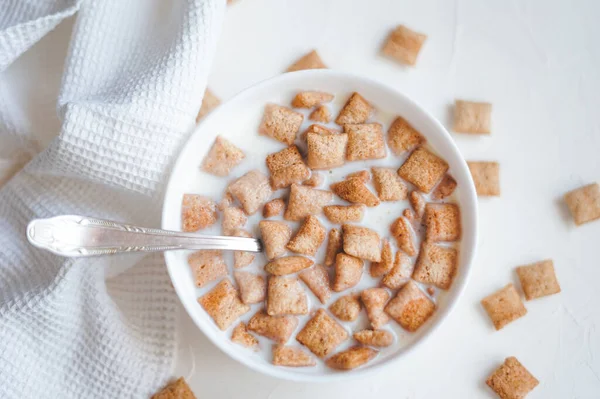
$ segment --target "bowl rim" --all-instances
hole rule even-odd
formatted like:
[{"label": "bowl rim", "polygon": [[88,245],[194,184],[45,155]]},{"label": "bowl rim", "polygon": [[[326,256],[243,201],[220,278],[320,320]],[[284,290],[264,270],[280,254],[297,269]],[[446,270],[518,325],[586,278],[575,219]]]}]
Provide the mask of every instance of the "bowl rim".
[{"label": "bowl rim", "polygon": [[[463,245],[467,245],[470,251],[461,251],[461,265],[463,277],[454,283],[455,294],[449,299],[444,312],[418,339],[401,349],[394,355],[371,367],[330,374],[310,374],[296,373],[285,368],[268,367],[249,361],[249,357],[242,354],[224,343],[223,337],[205,329],[195,316],[196,311],[191,308],[192,304],[183,298],[182,282],[175,278],[166,251],[164,256],[170,278],[178,297],[184,308],[198,329],[218,348],[230,357],[251,369],[269,376],[296,382],[325,382],[342,381],[357,378],[363,378],[404,359],[417,348],[421,347],[444,323],[453,312],[464,292],[471,275],[477,248],[478,226],[478,203],[474,183],[466,162],[448,130],[425,108],[397,89],[375,79],[351,73],[328,69],[313,69],[285,73],[262,80],[242,90],[220,105],[218,109],[208,114],[205,119],[211,118],[215,113],[228,108],[232,104],[245,98],[261,88],[303,75],[309,77],[318,74],[338,78],[362,81],[378,90],[382,90],[400,98],[411,106],[419,110],[438,130],[435,134],[441,134],[447,143],[452,154],[457,160],[462,175],[467,177],[467,186],[461,186],[461,190],[465,190],[469,208],[473,210],[468,227],[463,226],[463,231],[468,230],[472,233]],[[181,155],[197,131],[199,124],[195,126],[181,147],[169,174],[163,198],[163,208],[161,214],[161,227],[165,228],[167,217],[166,199],[170,194],[178,166],[184,160]]]}]

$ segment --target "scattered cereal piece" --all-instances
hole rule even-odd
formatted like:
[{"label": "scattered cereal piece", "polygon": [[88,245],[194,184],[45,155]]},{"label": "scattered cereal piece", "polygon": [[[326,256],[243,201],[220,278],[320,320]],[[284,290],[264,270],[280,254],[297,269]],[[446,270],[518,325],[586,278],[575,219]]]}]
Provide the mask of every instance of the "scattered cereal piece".
[{"label": "scattered cereal piece", "polygon": [[240,297],[245,304],[252,304],[261,302],[265,299],[266,291],[266,284],[263,276],[244,271],[237,271],[233,273],[240,292]]},{"label": "scattered cereal piece", "polygon": [[295,108],[312,108],[318,105],[325,103],[331,102],[334,97],[332,94],[324,92],[314,91],[305,91],[297,94],[294,98],[291,105]]},{"label": "scattered cereal piece", "polygon": [[370,207],[378,206],[381,203],[377,196],[368,189],[363,181],[359,178],[353,177],[355,178],[349,178],[343,181],[335,183],[330,186],[331,190],[341,198],[349,202],[354,203],[364,204]]},{"label": "scattered cereal piece", "polygon": [[361,180],[362,182],[366,183],[370,181],[371,179],[371,175],[368,170],[362,170],[355,172],[351,173],[346,176],[346,179],[353,178],[357,178]]},{"label": "scattered cereal piece", "polygon": [[196,118],[196,123],[197,123],[220,104],[221,102],[220,100],[210,89],[206,88],[200,109]]},{"label": "scattered cereal piece", "polygon": [[310,171],[305,164],[300,153],[295,145],[292,145],[276,153],[270,154],[267,156],[266,161],[267,166],[271,174],[270,183],[273,190],[289,187],[293,183],[298,183],[307,179],[310,175]]},{"label": "scattered cereal piece", "polygon": [[297,341],[304,345],[316,355],[321,358],[325,357],[344,341],[348,338],[348,332],[322,309],[318,309],[314,317],[309,320],[301,331],[296,336]]},{"label": "scattered cereal piece", "polygon": [[557,280],[553,263],[553,261],[549,259],[527,265],[517,267],[516,271],[517,273],[527,300],[531,300],[537,298],[554,294],[559,293],[561,289]]},{"label": "scattered cereal piece", "polygon": [[364,207],[361,203],[357,205],[344,206],[342,205],[331,205],[323,207],[323,211],[325,215],[332,223],[341,224],[348,222],[359,222],[363,217],[364,211]]},{"label": "scattered cereal piece", "polygon": [[409,182],[415,185],[421,192],[429,193],[432,189],[441,179],[448,169],[448,164],[443,159],[420,147],[413,152],[402,166],[398,170],[398,175]]},{"label": "scattered cereal piece", "polygon": [[373,110],[372,106],[358,93],[354,92],[346,103],[336,119],[336,123],[342,126],[346,124],[350,124],[365,123],[370,116]]},{"label": "scattered cereal piece", "polygon": [[426,139],[403,118],[399,116],[393,121],[389,129],[387,141],[390,148],[395,155],[399,155],[407,151],[411,151],[417,147],[425,143]]},{"label": "scattered cereal piece", "polygon": [[293,64],[288,68],[286,72],[292,72],[300,70],[313,69],[326,69],[327,67],[323,62],[320,57],[316,50],[313,50],[308,53],[300,58]]},{"label": "scattered cereal piece", "polygon": [[304,117],[301,113],[291,110],[291,109],[274,104],[268,104],[265,106],[264,115],[261,124],[259,127],[259,132],[261,135],[265,135],[289,145],[293,144]]},{"label": "scattered cereal piece", "polygon": [[509,284],[500,290],[488,296],[481,301],[481,303],[492,321],[496,330],[500,330],[505,326],[515,320],[525,315],[527,311],[513,284]]},{"label": "scattered cereal piece", "polygon": [[382,282],[383,285],[391,289],[397,289],[401,287],[408,282],[413,272],[413,264],[410,258],[406,254],[399,250],[396,254],[394,264],[391,270],[383,277]]},{"label": "scattered cereal piece", "polygon": [[335,270],[335,277],[332,289],[336,292],[340,292],[353,287],[360,281],[363,271],[363,261],[355,257],[343,253],[339,253],[336,255]]},{"label": "scattered cereal piece", "polygon": [[286,253],[286,246],[290,239],[292,234],[292,230],[285,222],[279,221],[263,220],[259,222],[259,225],[267,259],[271,260]]},{"label": "scattered cereal piece", "polygon": [[331,112],[327,106],[323,105],[322,105],[318,107],[309,115],[309,120],[317,122],[325,123],[329,123],[331,120]]},{"label": "scattered cereal piece", "polygon": [[333,228],[329,231],[328,238],[328,242],[326,252],[325,260],[324,262],[325,266],[332,266],[335,262],[336,256],[342,249],[343,244],[342,239],[342,235],[339,229]]},{"label": "scattered cereal piece", "polygon": [[410,281],[400,289],[395,297],[385,306],[385,312],[393,318],[397,323],[410,332],[414,332],[424,324],[431,316],[434,312],[436,307],[432,300],[423,292],[419,288],[413,281]]},{"label": "scattered cereal piece", "polygon": [[347,321],[348,322],[356,320],[359,314],[361,309],[361,305],[356,295],[347,295],[341,297],[335,301],[332,305],[330,305],[329,309],[334,316],[343,321]]},{"label": "scattered cereal piece", "polygon": [[311,124],[302,135],[303,138],[306,139],[309,133],[313,133],[323,135],[336,134],[340,134],[340,131],[321,125],[317,124]]},{"label": "scattered cereal piece", "polygon": [[221,136],[218,136],[207,154],[204,158],[201,166],[202,170],[217,176],[222,177],[229,175],[230,171],[242,161],[245,157],[244,153],[236,146]]},{"label": "scattered cereal piece", "polygon": [[349,123],[344,125],[344,129],[348,136],[348,141],[346,157],[348,161],[367,160],[378,159],[385,158],[386,154],[385,143],[383,131],[381,124],[377,123],[359,124],[351,124]]},{"label": "scattered cereal piece", "polygon": [[311,177],[303,182],[303,185],[311,187],[317,187],[321,185],[323,183],[324,179],[322,175],[317,172],[312,172]]},{"label": "scattered cereal piece", "polygon": [[398,247],[403,251],[410,256],[416,255],[416,250],[414,244],[414,235],[410,226],[409,222],[403,217],[399,217],[394,221],[390,227],[390,231],[393,236],[396,240]]},{"label": "scattered cereal piece", "polygon": [[274,345],[272,352],[273,352],[273,357],[272,362],[274,365],[292,367],[306,367],[315,366],[316,362],[314,358],[300,348],[296,348],[279,345]]},{"label": "scattered cereal piece", "polygon": [[425,199],[424,198],[421,194],[416,191],[412,191],[410,194],[409,199],[410,203],[414,210],[418,219],[422,218],[424,214],[426,203]]},{"label": "scattered cereal piece", "polygon": [[199,303],[212,318],[219,329],[223,330],[227,329],[230,325],[242,315],[250,310],[250,306],[241,302],[237,291],[232,284],[229,279],[225,278],[210,291],[198,299]]},{"label": "scattered cereal piece", "polygon": [[229,186],[229,191],[242,205],[246,214],[251,215],[255,213],[269,199],[272,194],[272,191],[267,176],[256,170],[252,170],[239,178]]},{"label": "scattered cereal piece", "polygon": [[388,315],[384,312],[384,308],[390,296],[388,292],[383,288],[370,288],[362,291],[361,295],[361,299],[366,309],[367,315],[373,329],[379,329],[389,321]]},{"label": "scattered cereal piece", "polygon": [[472,102],[460,100],[455,100],[455,114],[453,130],[457,132],[480,134],[489,134],[491,127],[491,118],[492,106],[490,103],[478,102]]},{"label": "scattered cereal piece", "polygon": [[311,259],[301,256],[287,256],[275,259],[266,264],[264,268],[266,272],[278,276],[292,274],[305,269],[313,265],[313,261]]},{"label": "scattered cereal piece", "polygon": [[391,332],[384,330],[362,330],[354,333],[353,336],[355,340],[364,345],[379,347],[388,347],[393,343],[394,339],[393,335]]},{"label": "scattered cereal piece", "polygon": [[394,262],[391,245],[387,239],[384,239],[381,254],[381,262],[372,262],[370,266],[370,275],[373,277],[380,277],[386,274],[392,269]]},{"label": "scattered cereal piece", "polygon": [[[254,261],[255,257],[254,253],[250,252],[242,251],[235,251],[233,255],[234,257],[234,268],[239,269],[249,265]],[[233,232],[233,236],[237,237],[241,237],[252,238],[252,235],[248,232],[241,229],[237,229]]]},{"label": "scattered cereal piece", "polygon": [[288,341],[298,324],[298,319],[293,316],[270,316],[261,310],[251,317],[248,323],[248,329],[260,335],[282,344]]},{"label": "scattered cereal piece", "polygon": [[372,167],[372,172],[375,188],[381,201],[398,201],[407,199],[408,193],[407,186],[401,181],[394,168]]},{"label": "scattered cereal piece", "polygon": [[402,214],[410,223],[414,223],[416,221],[417,217],[414,211],[408,208],[403,210]]},{"label": "scattered cereal piece", "polygon": [[319,221],[317,217],[310,215],[306,217],[306,218],[298,231],[287,244],[286,248],[294,252],[306,255],[314,256],[325,239],[326,231],[322,224]]},{"label": "scattered cereal piece", "polygon": [[208,197],[192,194],[184,194],[182,202],[182,230],[185,232],[192,232],[212,226],[217,220],[217,216],[216,203]]},{"label": "scattered cereal piece", "polygon": [[299,274],[300,279],[304,282],[319,300],[319,301],[324,304],[329,300],[331,293],[328,271],[321,265],[317,264],[313,267],[302,271]]},{"label": "scattered cereal piece", "polygon": [[455,204],[438,204],[430,203],[426,205],[424,217],[425,217],[426,233],[426,240],[431,241],[456,241],[460,239],[461,233],[460,208]]},{"label": "scattered cereal piece", "polygon": [[456,273],[458,258],[458,253],[455,248],[442,246],[425,241],[421,246],[421,250],[417,260],[415,270],[412,277],[416,281],[428,284],[432,284],[439,288],[446,290],[449,288]]},{"label": "scattered cereal piece", "polygon": [[201,250],[193,253],[188,257],[188,261],[193,273],[195,282],[197,287],[202,287],[215,280],[228,274],[227,267],[222,255],[222,252],[218,250]]},{"label": "scattered cereal piece", "polygon": [[441,200],[445,198],[450,196],[455,190],[457,186],[457,182],[453,177],[448,174],[446,174],[442,180],[435,189],[432,194],[432,200]]},{"label": "scattered cereal piece", "polygon": [[267,307],[267,314],[272,316],[281,315],[296,315],[308,313],[308,303],[306,295],[299,280],[294,277],[273,276],[269,278],[268,286]]},{"label": "scattered cereal piece", "polygon": [[150,399],[196,399],[196,398],[188,385],[185,381],[183,377],[176,380],[171,382],[160,391],[153,395]]},{"label": "scattered cereal piece", "polygon": [[381,262],[381,240],[379,234],[373,230],[365,227],[347,224],[342,225],[343,235],[343,244],[344,252],[358,258],[376,262]]},{"label": "scattered cereal piece", "polygon": [[583,187],[579,188],[568,193],[564,197],[572,216],[577,226],[600,218],[600,186],[597,182]]},{"label": "scattered cereal piece", "polygon": [[427,37],[426,35],[414,31],[402,25],[398,25],[389,35],[384,45],[382,53],[399,63],[412,66],[416,64],[417,57]]},{"label": "scattered cereal piece", "polygon": [[225,193],[222,199],[217,206],[218,210],[223,211],[227,208],[232,206],[234,199],[230,192],[225,192]]},{"label": "scattered cereal piece", "polygon": [[362,366],[374,358],[379,353],[372,348],[355,346],[334,355],[330,358],[326,360],[326,364],[331,368],[341,370],[350,370]]},{"label": "scattered cereal piece", "polygon": [[283,213],[285,206],[285,201],[281,198],[276,198],[266,203],[263,208],[263,218],[267,218],[279,215],[279,214]]},{"label": "scattered cereal piece", "polygon": [[247,217],[243,210],[237,207],[228,207],[223,210],[222,222],[221,223],[222,231],[223,235],[232,235],[235,231],[239,229],[245,225],[247,221]]},{"label": "scattered cereal piece", "polygon": [[495,162],[467,162],[471,175],[473,179],[478,196],[500,196],[500,190],[499,163]]},{"label": "scattered cereal piece", "polygon": [[427,287],[426,292],[429,294],[427,295],[433,296],[435,293],[435,288],[430,286],[431,287]]},{"label": "scattered cereal piece", "polygon": [[284,219],[291,221],[299,221],[305,218],[306,216],[319,214],[324,206],[333,200],[333,194],[329,191],[321,190],[303,186],[292,184],[288,201],[288,205],[284,214]]},{"label": "scattered cereal piece", "polygon": [[539,381],[514,357],[508,357],[503,364],[490,375],[485,383],[502,399],[524,399],[528,393],[534,389],[539,383]]},{"label": "scattered cereal piece", "polygon": [[345,161],[348,138],[348,134],[327,134],[307,133],[307,139],[308,147],[307,164],[312,169],[329,169],[343,165]]},{"label": "scattered cereal piece", "polygon": [[248,331],[245,323],[242,322],[233,329],[232,334],[231,340],[236,343],[248,348],[257,348],[259,344],[258,340],[252,335]]}]

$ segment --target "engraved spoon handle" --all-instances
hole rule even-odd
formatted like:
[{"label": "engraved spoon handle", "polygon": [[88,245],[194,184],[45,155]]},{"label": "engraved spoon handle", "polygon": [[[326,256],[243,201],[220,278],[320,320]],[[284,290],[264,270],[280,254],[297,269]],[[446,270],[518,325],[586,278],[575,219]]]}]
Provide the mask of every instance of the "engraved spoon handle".
[{"label": "engraved spoon handle", "polygon": [[64,215],[46,219],[34,219],[27,225],[27,238],[32,245],[49,251],[60,256],[73,257],[81,257],[136,252],[149,252],[175,250],[200,250],[204,249],[233,250],[255,252],[262,252],[262,244],[259,240],[252,238],[220,236],[209,236],[197,234],[140,227],[112,221],[74,215]]}]

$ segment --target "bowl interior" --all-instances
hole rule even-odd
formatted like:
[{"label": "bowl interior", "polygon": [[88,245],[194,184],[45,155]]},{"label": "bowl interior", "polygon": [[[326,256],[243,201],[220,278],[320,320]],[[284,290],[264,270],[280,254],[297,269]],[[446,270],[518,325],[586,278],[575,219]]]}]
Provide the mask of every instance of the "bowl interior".
[{"label": "bowl interior", "polygon": [[[477,200],[472,180],[465,162],[448,133],[441,124],[415,103],[397,91],[372,80],[331,70],[312,70],[284,74],[258,84],[242,92],[216,109],[197,127],[184,147],[175,165],[166,191],[162,219],[162,229],[181,230],[181,200],[184,193],[203,194],[220,201],[227,182],[253,168],[268,173],[264,161],[265,155],[283,149],[282,144],[257,134],[257,129],[261,119],[264,105],[269,102],[287,105],[298,91],[319,90],[336,94],[334,107],[341,106],[353,90],[359,92],[378,109],[374,119],[383,124],[386,131],[395,115],[401,115],[427,138],[430,147],[448,162],[451,173],[458,183],[455,200],[460,204],[463,233],[459,248],[460,255],[458,272],[449,291],[440,295],[437,312],[416,334],[405,333],[395,322],[388,323],[398,336],[395,343],[367,366],[350,372],[336,372],[320,366],[315,368],[284,368],[271,365],[268,352],[254,352],[230,342],[231,330],[220,331],[198,303],[197,298],[215,285],[211,284],[201,289],[196,288],[187,261],[188,251],[166,252],[165,258],[174,287],[186,310],[197,325],[213,343],[230,356],[253,369],[276,377],[304,381],[317,381],[348,378],[367,373],[401,358],[404,353],[423,343],[426,337],[442,324],[465,287],[475,250],[476,232]],[[246,152],[246,159],[227,179],[214,177],[199,170],[199,165],[218,134],[222,135]],[[404,203],[382,225],[387,226],[408,206]],[[384,166],[399,166],[405,158],[385,160]],[[362,283],[373,286],[375,281],[364,274]],[[242,320],[247,320],[262,305],[253,305],[252,310]],[[368,164],[355,162],[352,170],[364,169]],[[262,266],[266,260],[261,253],[255,262]],[[268,341],[261,339],[261,347],[271,346]],[[256,224],[259,214],[250,219],[250,224]],[[334,181],[342,179],[342,175],[333,175]],[[207,234],[218,234],[218,230],[207,231]],[[231,271],[231,258],[226,258]],[[368,162],[369,167],[376,163]]]}]

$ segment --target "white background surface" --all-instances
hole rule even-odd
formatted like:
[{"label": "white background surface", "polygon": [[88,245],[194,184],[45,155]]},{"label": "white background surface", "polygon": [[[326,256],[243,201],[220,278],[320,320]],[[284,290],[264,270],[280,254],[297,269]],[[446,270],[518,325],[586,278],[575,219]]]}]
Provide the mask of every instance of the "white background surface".
[{"label": "white background surface", "polygon": [[[186,377],[199,398],[327,398],[336,397],[427,398],[494,398],[494,394],[484,384],[486,376],[508,356],[516,356],[541,382],[529,398],[600,398],[600,266],[596,250],[600,241],[600,221],[575,228],[561,199],[566,191],[600,179],[600,121],[595,117],[600,104],[600,2],[593,0],[564,1],[400,0],[239,0],[228,12],[209,86],[223,99],[256,82],[282,72],[296,58],[315,47],[329,67],[367,75],[400,89],[450,126],[450,106],[456,97],[493,102],[493,134],[487,138],[453,134],[467,160],[498,160],[501,164],[502,197],[480,200],[480,244],[471,281],[455,312],[427,345],[410,354],[403,363],[362,381],[313,385],[284,382],[259,375],[234,362],[209,343],[185,314],[181,322],[181,347],[176,373]],[[16,89],[35,94],[28,105],[39,111],[31,126],[43,144],[60,128],[52,103],[42,100],[57,92],[72,21],[63,24],[11,67]],[[516,279],[515,266],[552,257],[563,293],[526,303],[529,314],[496,333],[479,304],[480,299]],[[415,68],[404,68],[377,55],[387,32],[400,22],[428,36]]]}]

